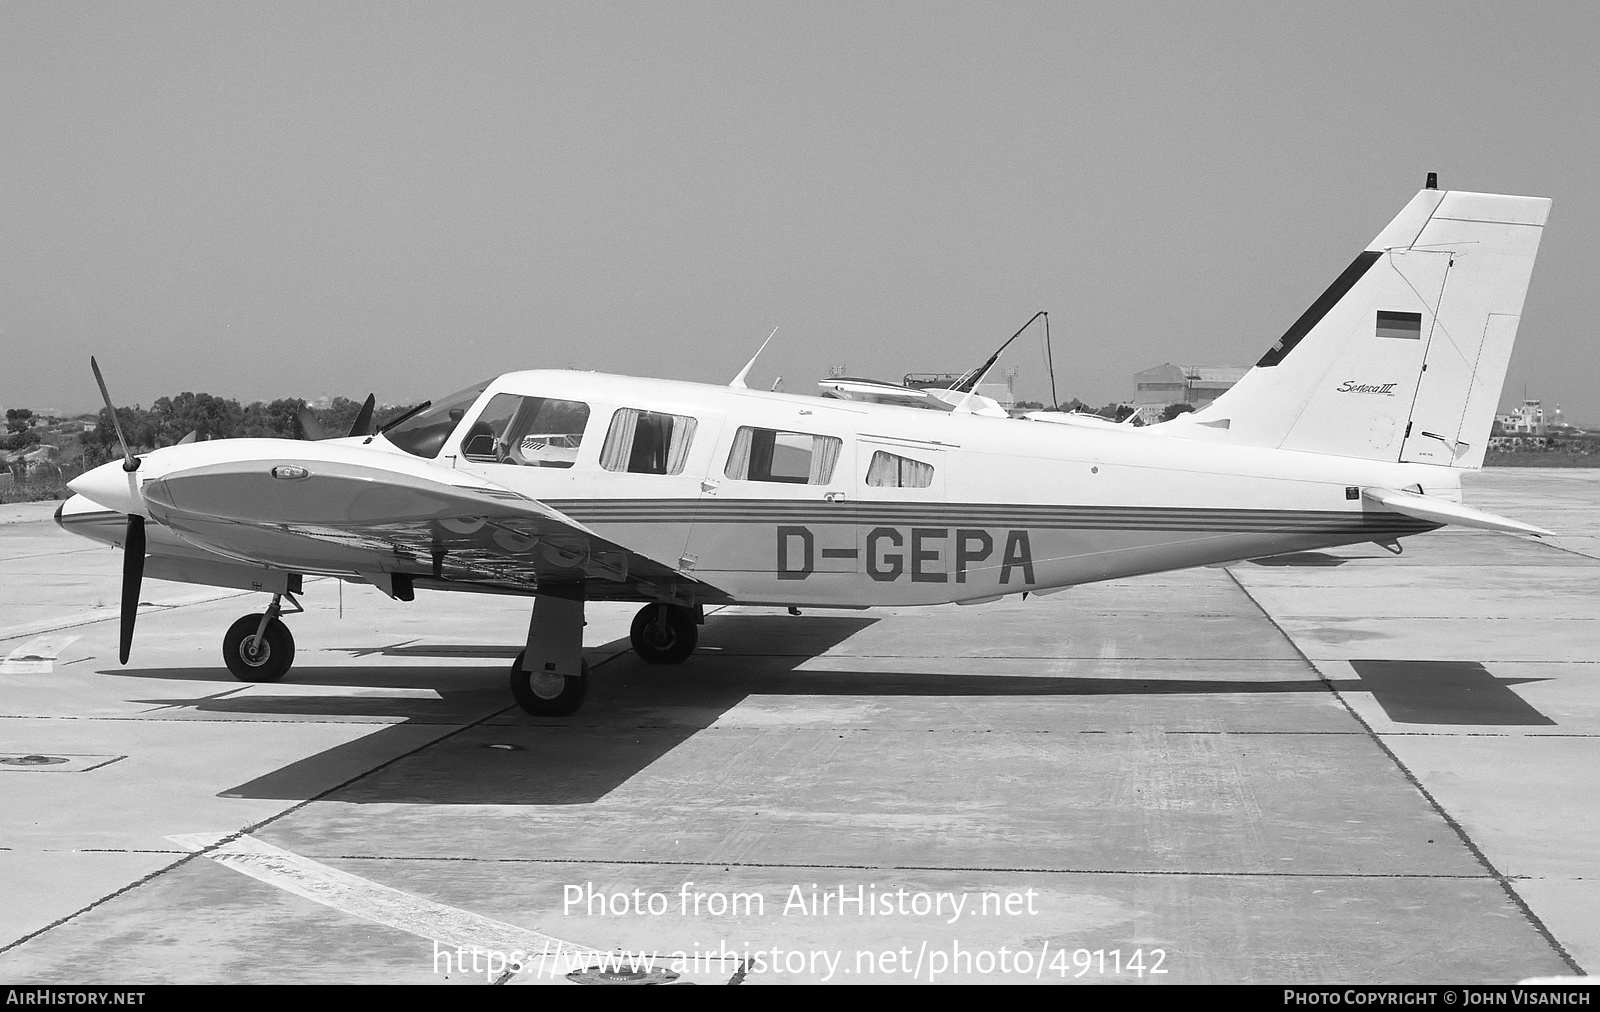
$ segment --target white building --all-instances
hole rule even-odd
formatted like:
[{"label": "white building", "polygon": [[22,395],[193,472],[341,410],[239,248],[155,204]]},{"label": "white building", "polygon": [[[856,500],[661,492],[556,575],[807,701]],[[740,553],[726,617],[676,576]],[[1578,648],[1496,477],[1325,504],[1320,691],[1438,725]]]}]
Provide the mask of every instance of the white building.
[{"label": "white building", "polygon": [[1509,413],[1497,414],[1495,420],[1502,434],[1507,435],[1545,435],[1547,430],[1543,408],[1540,400],[1524,400],[1520,406]]}]

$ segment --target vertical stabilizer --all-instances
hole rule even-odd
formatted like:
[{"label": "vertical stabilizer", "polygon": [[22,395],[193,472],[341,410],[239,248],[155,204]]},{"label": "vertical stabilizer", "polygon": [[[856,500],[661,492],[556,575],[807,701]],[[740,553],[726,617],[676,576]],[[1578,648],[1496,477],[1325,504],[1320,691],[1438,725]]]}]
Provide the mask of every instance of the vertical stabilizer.
[{"label": "vertical stabilizer", "polygon": [[1481,466],[1550,200],[1541,198],[1424,189],[1394,219],[1233,388],[1204,409],[1168,424],[1225,430],[1226,441],[1380,460],[1416,462],[1471,468]]}]

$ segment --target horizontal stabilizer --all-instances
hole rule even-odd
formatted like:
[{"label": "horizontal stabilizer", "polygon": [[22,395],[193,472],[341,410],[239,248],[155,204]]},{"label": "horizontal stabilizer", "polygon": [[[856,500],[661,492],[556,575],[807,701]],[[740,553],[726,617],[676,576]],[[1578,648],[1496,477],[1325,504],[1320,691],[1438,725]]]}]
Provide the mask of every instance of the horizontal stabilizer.
[{"label": "horizontal stabilizer", "polygon": [[1541,537],[1554,535],[1550,531],[1436,497],[1381,488],[1362,488],[1363,497],[1394,511],[1422,520],[1509,533],[1528,534]]}]

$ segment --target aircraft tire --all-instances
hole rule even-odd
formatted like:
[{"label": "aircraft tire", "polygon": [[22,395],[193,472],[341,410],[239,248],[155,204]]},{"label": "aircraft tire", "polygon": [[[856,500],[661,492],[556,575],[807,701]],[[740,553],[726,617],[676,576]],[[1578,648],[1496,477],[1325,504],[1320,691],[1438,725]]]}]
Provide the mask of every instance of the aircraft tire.
[{"label": "aircraft tire", "polygon": [[283,678],[292,665],[295,653],[294,640],[287,626],[280,619],[274,618],[268,623],[263,634],[264,651],[252,656],[246,648],[247,641],[254,637],[262,619],[262,613],[243,616],[231,625],[224,636],[223,655],[228,670],[239,680],[250,682],[272,682]]},{"label": "aircraft tire", "polygon": [[589,675],[589,669],[586,661],[581,662],[581,674],[577,676],[563,676],[563,684],[558,693],[550,695],[547,689],[544,695],[535,689],[534,673],[521,669],[525,651],[518,654],[510,669],[510,683],[512,695],[520,708],[530,714],[537,716],[566,716],[576,712],[585,700]]},{"label": "aircraft tire", "polygon": [[[631,624],[630,639],[634,651],[644,661],[655,664],[679,664],[694,653],[698,640],[698,628],[693,614],[689,609],[672,605],[647,604],[640,610]],[[664,635],[660,627],[657,609],[666,609],[666,630]]]}]

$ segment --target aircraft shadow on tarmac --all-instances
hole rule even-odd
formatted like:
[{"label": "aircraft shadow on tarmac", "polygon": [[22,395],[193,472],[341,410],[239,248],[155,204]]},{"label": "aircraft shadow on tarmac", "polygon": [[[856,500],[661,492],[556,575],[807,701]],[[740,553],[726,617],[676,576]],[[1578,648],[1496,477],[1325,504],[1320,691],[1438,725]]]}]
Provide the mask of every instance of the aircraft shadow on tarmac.
[{"label": "aircraft shadow on tarmac", "polygon": [[[708,622],[702,654],[679,666],[653,666],[636,660],[622,640],[588,651],[596,666],[586,708],[568,719],[534,718],[506,706],[505,667],[300,667],[265,693],[250,692],[251,685],[192,699],[140,700],[162,709],[190,709],[208,714],[269,717],[289,714],[404,719],[353,741],[308,757],[222,793],[226,797],[303,800],[317,796],[348,803],[567,805],[597,802],[752,695],[861,697],[1062,697],[1370,692],[1393,722],[1410,724],[1544,726],[1555,724],[1509,688],[1539,679],[1497,678],[1477,662],[1375,659],[1351,661],[1359,679],[1300,678],[1263,680],[955,674],[909,671],[801,670],[801,665],[878,621],[859,617],[725,616]],[[513,656],[517,647],[438,644],[411,646],[360,648],[362,652],[417,656]],[[123,670],[124,677],[183,680],[215,677],[215,673],[174,669]],[[294,694],[295,684],[352,691]]]},{"label": "aircraft shadow on tarmac", "polygon": [[1340,566],[1349,563],[1350,559],[1321,552],[1306,551],[1250,560],[1249,565],[1268,567],[1308,567],[1315,568]]}]

